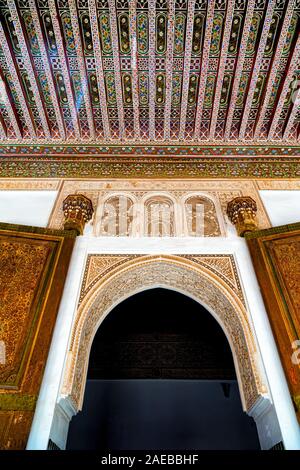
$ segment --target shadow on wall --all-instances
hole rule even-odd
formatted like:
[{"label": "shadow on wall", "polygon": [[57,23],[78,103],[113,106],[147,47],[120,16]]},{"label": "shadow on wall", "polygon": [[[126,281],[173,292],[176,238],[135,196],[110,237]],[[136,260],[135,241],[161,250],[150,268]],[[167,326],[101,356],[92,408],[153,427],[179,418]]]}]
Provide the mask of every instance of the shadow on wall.
[{"label": "shadow on wall", "polygon": [[66,449],[75,450],[180,450],[205,449],[209,450],[222,449],[260,449],[255,423],[242,409],[237,382],[235,381],[226,382],[230,387],[216,381],[188,380],[88,380],[86,390],[83,411],[71,420]]}]

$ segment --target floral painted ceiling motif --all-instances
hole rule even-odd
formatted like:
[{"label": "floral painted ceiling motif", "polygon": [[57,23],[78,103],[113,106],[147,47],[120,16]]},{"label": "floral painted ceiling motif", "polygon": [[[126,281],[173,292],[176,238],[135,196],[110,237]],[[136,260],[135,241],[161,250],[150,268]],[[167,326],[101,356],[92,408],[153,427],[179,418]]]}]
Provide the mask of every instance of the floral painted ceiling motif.
[{"label": "floral painted ceiling motif", "polygon": [[42,142],[119,143],[175,142],[238,143],[276,142],[298,145],[300,130],[300,105],[296,94],[300,86],[300,0],[0,0],[0,140],[2,144]]}]

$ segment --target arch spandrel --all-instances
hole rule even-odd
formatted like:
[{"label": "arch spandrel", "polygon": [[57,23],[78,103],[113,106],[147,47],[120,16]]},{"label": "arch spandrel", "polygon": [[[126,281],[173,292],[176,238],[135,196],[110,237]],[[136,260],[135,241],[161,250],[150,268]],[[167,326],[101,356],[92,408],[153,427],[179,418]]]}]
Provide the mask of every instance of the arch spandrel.
[{"label": "arch spandrel", "polygon": [[114,269],[103,278],[99,279],[83,300],[77,312],[73,328],[61,396],[68,397],[74,405],[77,410],[81,409],[85,386],[90,351],[93,339],[101,323],[107,314],[118,304],[127,298],[143,290],[160,287],[177,291],[194,299],[207,308],[221,326],[229,342],[232,352],[241,394],[241,398],[244,410],[249,411],[254,404],[267,394],[267,386],[260,364],[256,344],[245,305],[241,298],[224,282],[223,278],[207,268],[185,258],[178,256],[156,255],[158,256],[139,256]]}]

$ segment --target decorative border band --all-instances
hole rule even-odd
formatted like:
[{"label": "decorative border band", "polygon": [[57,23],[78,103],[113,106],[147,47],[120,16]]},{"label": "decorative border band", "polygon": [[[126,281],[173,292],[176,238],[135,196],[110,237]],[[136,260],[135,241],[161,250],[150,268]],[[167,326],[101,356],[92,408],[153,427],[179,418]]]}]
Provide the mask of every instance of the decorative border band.
[{"label": "decorative border band", "polygon": [[266,236],[272,235],[300,230],[300,222],[296,223],[278,226],[262,230],[251,232],[246,233],[245,236],[246,239],[260,238]]},{"label": "decorative border band", "polygon": [[25,233],[42,234],[42,235],[57,236],[67,238],[76,238],[78,233],[74,230],[60,230],[45,228],[30,226],[14,224],[6,223],[2,223],[1,221],[0,226],[0,230],[6,230]]},{"label": "decorative border band", "polygon": [[300,178],[300,157],[292,157],[194,157],[131,157],[127,156],[119,157],[107,157],[95,156],[91,157],[69,156],[53,157],[55,156],[40,157],[32,155],[29,156],[3,157],[0,162],[0,178],[87,178],[91,179],[98,178],[201,178],[272,178],[276,179],[287,178]]},{"label": "decorative border band", "polygon": [[225,142],[222,144],[202,144],[186,145],[170,143],[169,145],[157,145],[150,143],[147,145],[132,145],[128,143],[123,145],[119,145],[110,143],[88,144],[84,145],[82,142],[74,141],[68,144],[60,142],[55,143],[46,141],[39,143],[26,144],[18,142],[13,142],[4,144],[0,144],[0,156],[10,156],[14,155],[21,156],[29,155],[42,156],[62,155],[63,156],[74,156],[79,155],[85,158],[96,155],[113,157],[114,156],[130,156],[140,158],[144,156],[172,156],[181,157],[186,156],[192,158],[207,156],[221,156],[256,157],[271,156],[278,159],[282,157],[300,157],[300,145],[281,145],[277,143],[266,145],[259,143],[250,145],[242,143]]}]

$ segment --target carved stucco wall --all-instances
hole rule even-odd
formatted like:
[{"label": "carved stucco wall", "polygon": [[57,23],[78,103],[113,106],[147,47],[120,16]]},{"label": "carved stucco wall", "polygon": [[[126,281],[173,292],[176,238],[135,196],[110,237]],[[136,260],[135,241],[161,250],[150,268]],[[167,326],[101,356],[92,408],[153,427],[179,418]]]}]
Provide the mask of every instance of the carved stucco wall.
[{"label": "carved stucco wall", "polygon": [[[61,228],[63,224],[63,214],[61,209],[64,198],[69,194],[77,193],[83,194],[92,200],[95,211],[93,221],[93,234],[99,236],[104,203],[112,196],[121,195],[135,201],[134,215],[136,213],[137,224],[143,226],[144,222],[138,219],[143,219],[145,202],[154,195],[168,198],[174,201],[175,207],[176,230],[174,236],[189,236],[188,232],[184,222],[186,216],[185,201],[194,196],[200,196],[205,197],[212,202],[215,208],[215,217],[220,226],[218,235],[226,236],[225,228],[227,219],[226,213],[227,203],[234,198],[240,196],[250,196],[257,202],[258,210],[257,216],[259,228],[270,228],[270,222],[259,195],[258,189],[254,180],[208,180],[186,179],[178,180],[156,179],[148,180],[144,179],[134,180],[126,179],[104,180],[66,180],[62,182],[56,202],[49,221],[49,228]],[[144,230],[136,230],[135,236],[143,236]],[[210,235],[217,236],[212,232]]]},{"label": "carved stucco wall", "polygon": [[[53,228],[62,228],[63,224],[62,201],[70,193],[83,193],[92,199],[96,211],[93,222],[93,233],[96,234],[98,228],[104,201],[114,194],[123,194],[138,201],[146,195],[157,194],[172,196],[183,205],[181,201],[190,195],[198,194],[210,198],[215,204],[217,216],[220,224],[221,234],[226,235],[229,223],[226,214],[226,205],[229,200],[237,196],[251,196],[258,204],[257,222],[260,229],[269,228],[272,222],[273,212],[277,213],[282,203],[275,199],[273,203],[264,207],[265,200],[262,201],[260,192],[269,190],[281,192],[284,200],[284,191],[295,191],[300,189],[300,180],[250,179],[165,179],[110,179],[106,178],[100,179],[75,179],[33,178],[0,178],[0,200],[2,192],[19,191],[58,191],[57,197],[49,220],[48,227]],[[10,218],[1,220],[13,223],[20,223],[33,224],[28,214],[18,211],[18,207],[14,207],[13,211],[16,220]],[[287,220],[285,209],[283,218],[281,212],[272,225],[278,225],[288,223],[293,223],[299,219],[299,213],[295,205],[295,216]],[[188,235],[184,223],[180,223],[183,229],[179,236]],[[21,193],[19,198],[24,199]],[[294,197],[298,198],[296,192]],[[180,211],[184,213],[183,207]],[[290,206],[289,211],[293,211]]]},{"label": "carved stucco wall", "polygon": [[82,407],[90,350],[95,333],[106,315],[119,303],[126,298],[140,291],[157,287],[162,287],[175,290],[189,296],[202,304],[212,313],[223,329],[232,349],[244,410],[249,411],[261,396],[268,394],[266,382],[260,361],[247,310],[233,256],[229,255],[123,255],[89,255],[86,266],[81,292],[79,306],[74,323],[62,388],[61,396],[69,398],[77,410]]}]

